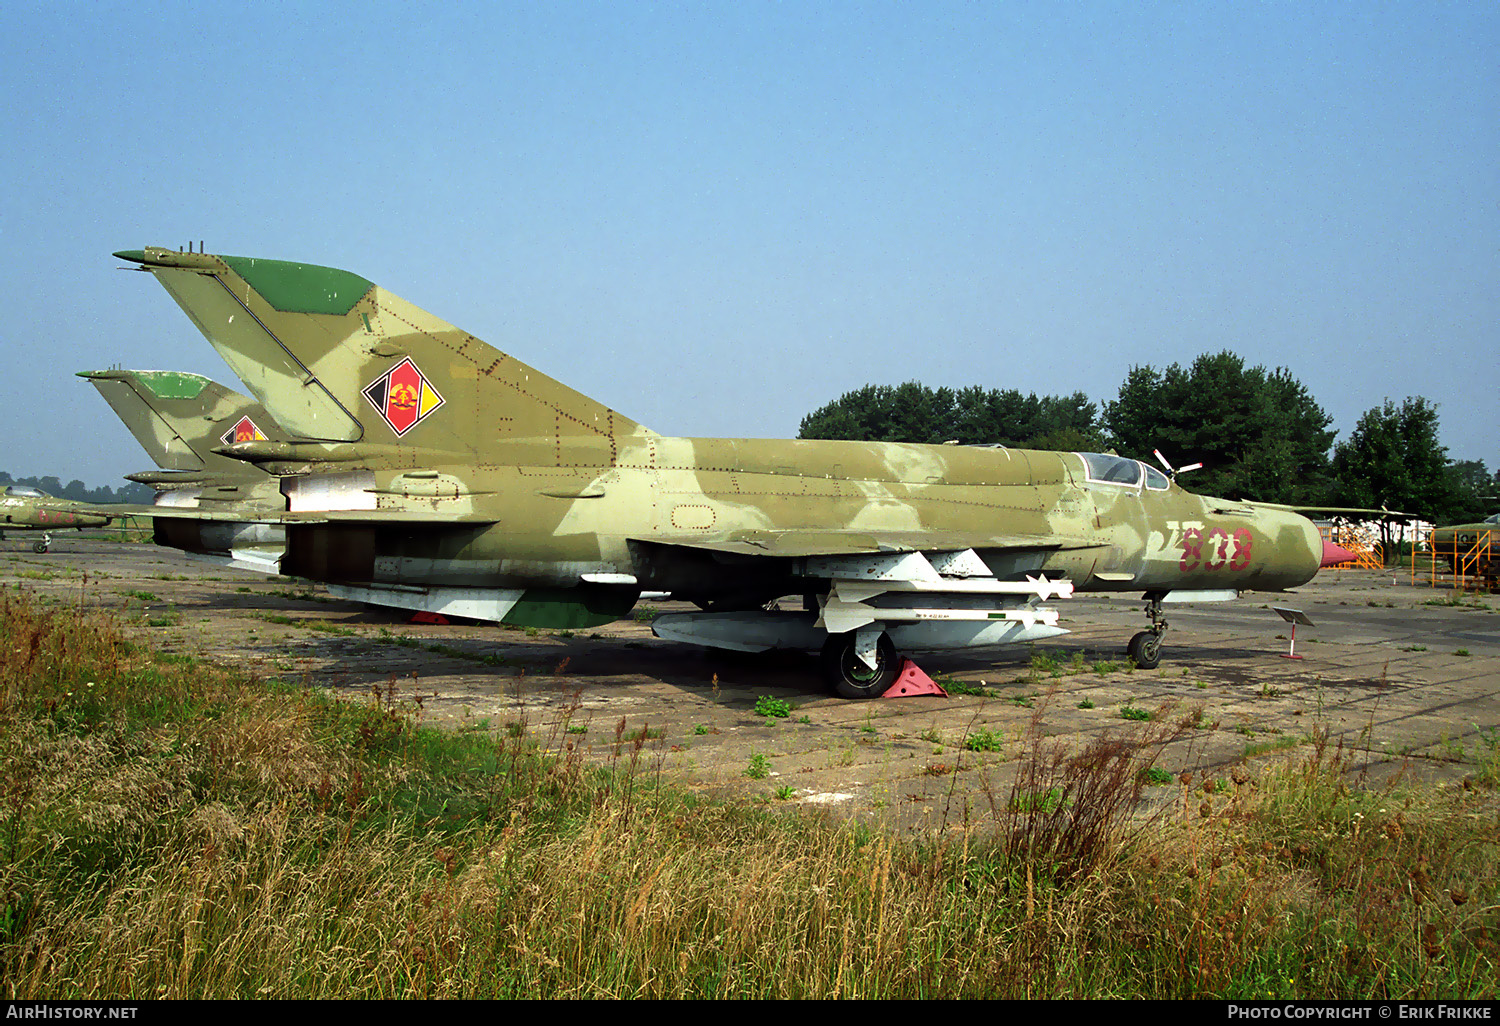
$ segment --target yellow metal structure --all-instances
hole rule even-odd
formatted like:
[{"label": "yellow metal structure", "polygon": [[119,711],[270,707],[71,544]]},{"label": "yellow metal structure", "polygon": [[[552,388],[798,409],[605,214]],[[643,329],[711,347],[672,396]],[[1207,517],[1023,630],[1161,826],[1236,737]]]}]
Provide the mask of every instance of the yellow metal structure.
[{"label": "yellow metal structure", "polygon": [[1494,532],[1481,531],[1468,537],[1455,540],[1454,529],[1427,527],[1415,542],[1412,564],[1412,583],[1458,590],[1500,590],[1500,541]]},{"label": "yellow metal structure", "polygon": [[1325,542],[1340,546],[1356,556],[1356,560],[1351,564],[1340,564],[1345,567],[1351,566],[1378,571],[1385,569],[1382,547],[1378,542],[1372,543],[1366,541],[1355,525],[1346,523],[1334,523],[1319,526],[1319,530]]}]

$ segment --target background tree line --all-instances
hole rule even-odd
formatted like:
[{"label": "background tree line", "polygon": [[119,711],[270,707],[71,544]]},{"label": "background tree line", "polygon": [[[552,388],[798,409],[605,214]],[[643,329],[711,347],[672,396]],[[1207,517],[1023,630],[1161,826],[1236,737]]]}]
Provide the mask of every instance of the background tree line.
[{"label": "background tree line", "polygon": [[122,503],[151,504],[156,493],[149,486],[130,481],[116,490],[106,486],[89,488],[80,480],[74,480],[64,484],[55,476],[13,478],[9,473],[0,471],[0,485],[16,484],[34,487],[54,496],[71,500],[95,503]]},{"label": "background tree line", "polygon": [[1099,406],[1082,394],[1042,396],[1006,389],[928,387],[913,381],[898,386],[866,385],[805,416],[798,437],[934,443],[950,442],[1071,451],[1112,451],[1154,463],[1151,450],[1158,449],[1178,467],[1203,462],[1183,483],[1198,493],[1302,505],[1385,507],[1443,523],[1478,519],[1500,504],[1500,472],[1492,476],[1479,461],[1452,462],[1439,442],[1437,408],[1423,397],[1412,397],[1366,411],[1348,438],[1335,444],[1330,418],[1302,384],[1285,368],[1247,367],[1240,356],[1227,351],[1199,356],[1190,366],[1132,367],[1115,398]]},{"label": "background tree line", "polygon": [[1097,406],[1081,392],[1068,397],[1046,396],[972,386],[957,390],[943,387],[932,389],[913,381],[898,386],[870,385],[849,393],[802,419],[799,438],[811,438],[917,442],[939,444],[953,439],[964,444],[996,443],[1021,448],[1092,451],[1102,444]]}]

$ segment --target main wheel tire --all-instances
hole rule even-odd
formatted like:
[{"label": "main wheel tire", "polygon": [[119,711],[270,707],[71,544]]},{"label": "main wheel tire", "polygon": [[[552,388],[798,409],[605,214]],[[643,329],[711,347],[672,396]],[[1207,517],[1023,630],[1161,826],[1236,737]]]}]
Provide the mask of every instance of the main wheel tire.
[{"label": "main wheel tire", "polygon": [[48,552],[48,543],[41,541],[35,541],[32,546],[34,553],[43,554]]},{"label": "main wheel tire", "polygon": [[1159,665],[1161,654],[1161,638],[1156,634],[1149,631],[1143,631],[1132,637],[1127,648],[1127,653],[1133,660],[1138,668],[1145,669],[1153,669]]},{"label": "main wheel tire", "polygon": [[872,669],[861,660],[855,651],[855,631],[830,636],[822,649],[821,662],[823,673],[837,695],[850,699],[868,699],[880,696],[893,684],[898,674],[900,659],[889,636],[882,633],[877,641],[876,668]]}]

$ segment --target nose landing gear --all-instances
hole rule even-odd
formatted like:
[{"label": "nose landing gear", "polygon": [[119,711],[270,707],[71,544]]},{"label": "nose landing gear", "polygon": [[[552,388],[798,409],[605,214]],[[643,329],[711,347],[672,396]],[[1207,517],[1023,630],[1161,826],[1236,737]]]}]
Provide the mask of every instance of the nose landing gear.
[{"label": "nose landing gear", "polygon": [[1157,667],[1160,661],[1162,637],[1169,626],[1162,612],[1162,593],[1149,593],[1145,611],[1151,620],[1151,629],[1137,633],[1132,637],[1127,647],[1127,653],[1140,669],[1152,669]]}]

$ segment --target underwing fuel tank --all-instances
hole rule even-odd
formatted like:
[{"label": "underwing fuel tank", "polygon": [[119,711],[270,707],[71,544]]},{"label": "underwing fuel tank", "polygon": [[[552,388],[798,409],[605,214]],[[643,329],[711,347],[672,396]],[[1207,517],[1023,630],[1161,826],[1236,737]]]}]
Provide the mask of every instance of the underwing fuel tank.
[{"label": "underwing fuel tank", "polygon": [[279,573],[286,546],[286,533],[283,526],[271,523],[190,519],[156,516],[153,520],[154,539],[157,544],[179,549],[195,556],[205,557],[222,564],[265,573]]}]

